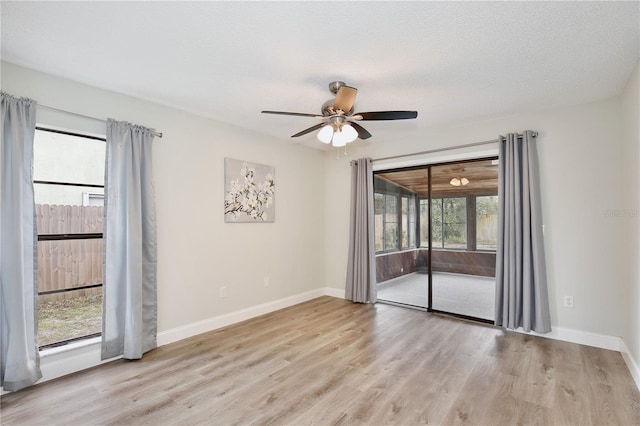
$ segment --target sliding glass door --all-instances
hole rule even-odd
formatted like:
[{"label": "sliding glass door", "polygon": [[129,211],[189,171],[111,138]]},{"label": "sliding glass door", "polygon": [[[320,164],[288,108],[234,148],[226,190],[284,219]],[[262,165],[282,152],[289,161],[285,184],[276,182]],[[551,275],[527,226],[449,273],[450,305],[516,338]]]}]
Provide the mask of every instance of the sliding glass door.
[{"label": "sliding glass door", "polygon": [[422,200],[428,197],[428,169],[420,168],[376,173],[374,179],[376,269],[379,300],[421,308],[428,309],[428,220],[424,220],[422,212],[423,206]]},{"label": "sliding glass door", "polygon": [[432,243],[431,248],[432,310],[487,320],[494,320],[495,292],[495,252],[497,236],[497,213],[498,191],[497,160],[486,159],[432,166],[431,205]]},{"label": "sliding glass door", "polygon": [[376,245],[376,260],[379,300],[489,321],[494,319],[495,271],[495,254],[497,234],[498,173],[497,158],[485,159],[425,166],[416,168],[377,172],[374,176]]}]

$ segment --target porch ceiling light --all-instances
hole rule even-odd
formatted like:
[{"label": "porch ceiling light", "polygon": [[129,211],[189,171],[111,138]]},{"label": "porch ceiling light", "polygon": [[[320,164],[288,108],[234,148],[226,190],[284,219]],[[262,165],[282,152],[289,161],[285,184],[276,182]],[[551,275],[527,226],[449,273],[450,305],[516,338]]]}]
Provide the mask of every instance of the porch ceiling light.
[{"label": "porch ceiling light", "polygon": [[463,177],[457,178],[459,177],[455,177],[451,179],[449,183],[453,186],[459,187],[460,186],[464,186],[468,184],[469,182],[469,180],[467,178]]}]

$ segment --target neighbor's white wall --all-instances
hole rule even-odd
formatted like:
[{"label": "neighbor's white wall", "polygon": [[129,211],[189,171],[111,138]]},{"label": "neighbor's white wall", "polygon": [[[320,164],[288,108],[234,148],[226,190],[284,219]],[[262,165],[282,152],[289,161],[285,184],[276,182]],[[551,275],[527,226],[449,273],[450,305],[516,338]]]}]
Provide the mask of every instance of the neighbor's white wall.
[{"label": "neighbor's white wall", "polygon": [[[556,326],[620,337],[623,327],[622,309],[623,305],[622,284],[624,263],[621,257],[625,245],[620,222],[608,213],[620,207],[623,174],[621,170],[621,107],[618,99],[573,107],[519,115],[465,125],[434,129],[421,136],[420,140],[373,141],[366,143],[357,142],[349,147],[349,155],[340,160],[335,160],[335,152],[327,154],[325,161],[325,173],[326,259],[325,272],[327,286],[344,290],[348,238],[349,169],[349,159],[365,157],[377,158],[495,139],[501,134],[529,129],[539,131],[538,148],[540,165],[545,241],[552,324]],[[574,295],[575,309],[567,309],[562,306],[563,295]],[[476,147],[476,151],[486,151],[488,147]],[[454,152],[436,154],[441,158]]]},{"label": "neighbor's white wall", "polygon": [[[62,134],[42,131],[36,131],[34,141],[34,155],[33,180],[65,182],[104,185],[105,152],[106,145],[103,141],[84,139]],[[36,204],[63,205],[83,205],[83,193],[91,193],[104,194],[103,188],[94,188],[52,185],[34,185],[35,200]]]},{"label": "neighbor's white wall", "polygon": [[[109,117],[155,128],[164,134],[164,138],[155,140],[153,158],[158,227],[158,327],[160,332],[324,287],[324,249],[323,234],[324,160],[322,152],[260,135],[178,110],[88,86],[2,62],[2,89],[14,95],[30,97],[42,104],[95,117]],[[224,157],[247,160],[275,166],[276,190],[276,223],[254,224],[225,224],[223,217]],[[105,124],[39,109],[37,117],[39,123],[95,133],[105,133]],[[228,298],[221,299],[218,293],[221,286],[227,286]],[[271,284],[264,288],[263,279],[267,275]]]},{"label": "neighbor's white wall", "polygon": [[[624,192],[620,207],[623,214],[617,219],[624,228],[622,244],[626,256],[628,275],[624,277],[623,299],[626,304],[626,314],[623,331],[623,338],[636,365],[640,367],[640,62],[632,74],[623,92],[622,99],[624,142],[623,150],[624,166],[623,184]],[[640,383],[640,377],[635,379]]]}]

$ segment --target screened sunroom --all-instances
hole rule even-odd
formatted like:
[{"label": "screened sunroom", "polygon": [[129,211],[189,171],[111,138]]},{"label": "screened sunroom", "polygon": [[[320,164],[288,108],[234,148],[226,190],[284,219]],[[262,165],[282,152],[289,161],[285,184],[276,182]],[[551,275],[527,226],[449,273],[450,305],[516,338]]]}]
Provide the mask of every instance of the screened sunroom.
[{"label": "screened sunroom", "polygon": [[376,275],[379,300],[489,321],[494,320],[495,272],[498,213],[498,158],[482,159],[375,172],[374,180]]}]

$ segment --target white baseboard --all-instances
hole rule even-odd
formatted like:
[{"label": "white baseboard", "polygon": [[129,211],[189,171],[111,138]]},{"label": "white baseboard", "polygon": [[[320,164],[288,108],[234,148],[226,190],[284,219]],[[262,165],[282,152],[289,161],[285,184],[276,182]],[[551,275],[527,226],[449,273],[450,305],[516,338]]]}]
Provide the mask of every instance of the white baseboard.
[{"label": "white baseboard", "polygon": [[190,337],[227,326],[294,305],[325,295],[326,293],[325,288],[321,288],[296,295],[236,311],[189,324],[164,331],[158,334],[158,346],[169,344]]},{"label": "white baseboard", "polygon": [[337,298],[340,298],[344,299],[345,297],[345,290],[335,289],[337,288],[326,287],[325,290],[325,295]]},{"label": "white baseboard", "polygon": [[548,333],[524,332],[521,328],[513,331],[521,333],[547,338],[596,347],[611,350],[620,351],[622,339],[620,337],[588,332],[559,326],[552,326],[552,331]]},{"label": "white baseboard", "polygon": [[520,329],[514,331],[521,333],[534,335],[536,336],[580,344],[620,352],[639,390],[640,390],[640,369],[634,359],[624,341],[621,337],[594,333],[557,326],[552,326],[552,331],[544,334],[533,332],[525,332]]},{"label": "white baseboard", "polygon": [[620,351],[623,358],[639,390],[640,390],[640,368],[634,359],[631,353],[623,340],[621,338],[621,346]]}]

